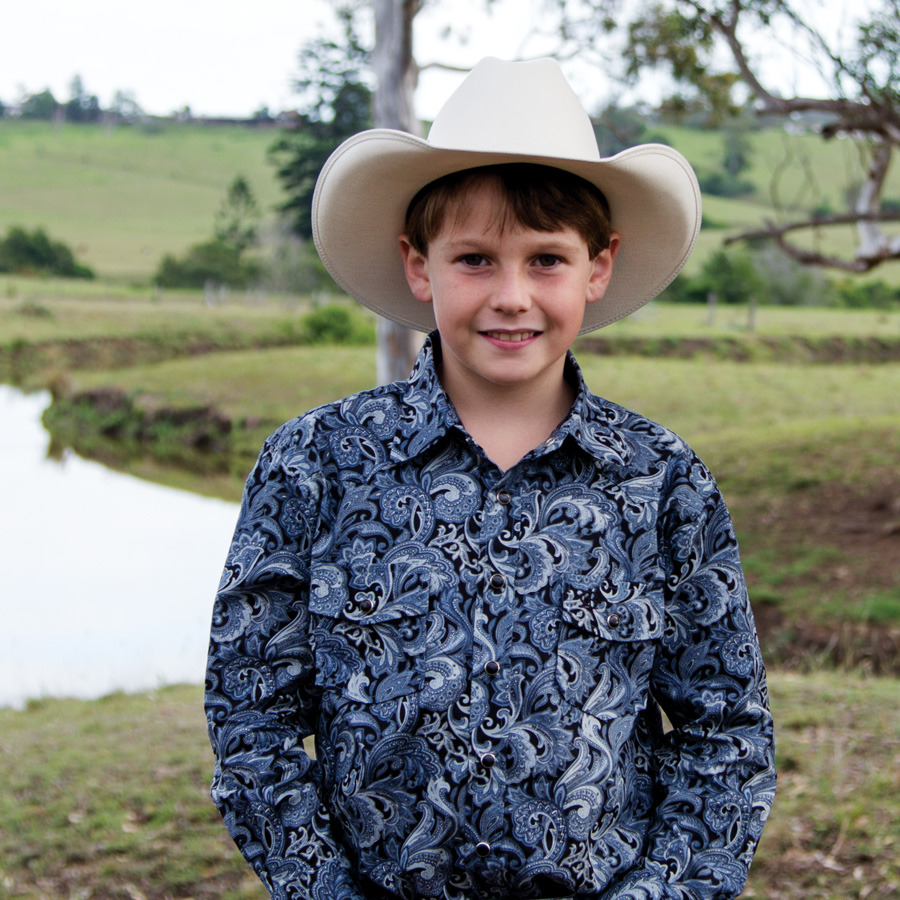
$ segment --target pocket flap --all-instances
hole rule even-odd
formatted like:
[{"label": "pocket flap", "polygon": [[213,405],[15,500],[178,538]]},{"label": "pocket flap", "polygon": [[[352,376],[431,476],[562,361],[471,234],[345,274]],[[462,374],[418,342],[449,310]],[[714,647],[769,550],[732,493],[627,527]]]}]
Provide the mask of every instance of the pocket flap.
[{"label": "pocket flap", "polygon": [[369,591],[349,590],[346,572],[338,566],[324,565],[314,568],[310,581],[309,608],[312,613],[334,619],[369,625],[406,618],[417,618],[428,613],[428,589],[416,581],[410,580],[404,585],[393,584],[394,588],[402,592],[385,596],[383,584]]},{"label": "pocket flap", "polygon": [[613,596],[601,587],[588,589],[567,588],[563,596],[562,609],[562,621],[576,626],[592,635],[597,635],[608,641],[636,641],[657,639],[662,636],[664,624],[663,606],[660,593],[649,589],[646,584],[633,584],[619,587]]}]

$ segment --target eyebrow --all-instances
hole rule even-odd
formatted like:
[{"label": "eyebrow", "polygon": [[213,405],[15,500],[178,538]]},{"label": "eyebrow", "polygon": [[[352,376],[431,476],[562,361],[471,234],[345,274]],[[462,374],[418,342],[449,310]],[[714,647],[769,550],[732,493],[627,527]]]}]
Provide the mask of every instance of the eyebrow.
[{"label": "eyebrow", "polygon": [[[575,239],[558,238],[555,233],[549,233],[545,235],[541,232],[534,232],[530,237],[528,245],[532,250],[536,249],[540,252],[555,252],[570,251],[579,246],[579,241]],[[461,235],[457,237],[451,237],[447,239],[446,245],[450,250],[457,251],[464,249],[481,250],[489,249],[489,245],[493,243],[492,239],[486,237],[480,233],[468,235]]]}]

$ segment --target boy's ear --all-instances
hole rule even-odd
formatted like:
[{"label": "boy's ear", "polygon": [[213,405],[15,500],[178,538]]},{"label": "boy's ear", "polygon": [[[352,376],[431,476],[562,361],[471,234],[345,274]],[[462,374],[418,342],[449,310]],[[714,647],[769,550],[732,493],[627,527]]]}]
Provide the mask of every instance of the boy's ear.
[{"label": "boy's ear", "polygon": [[621,243],[621,238],[617,232],[613,232],[610,239],[608,248],[600,252],[593,262],[593,270],[588,285],[587,302],[592,303],[598,301],[604,296],[613,272],[613,262]]},{"label": "boy's ear", "polygon": [[399,247],[403,259],[405,275],[411,291],[416,299],[422,302],[432,302],[432,294],[426,256],[413,247],[404,233],[399,239]]}]

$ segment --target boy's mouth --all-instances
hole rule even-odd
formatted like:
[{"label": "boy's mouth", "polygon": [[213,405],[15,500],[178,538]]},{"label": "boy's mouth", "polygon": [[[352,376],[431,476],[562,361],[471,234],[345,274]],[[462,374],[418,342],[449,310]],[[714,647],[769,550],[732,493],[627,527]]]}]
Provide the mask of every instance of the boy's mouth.
[{"label": "boy's mouth", "polygon": [[518,331],[514,332],[492,331],[486,331],[482,333],[487,337],[497,341],[513,343],[526,341],[538,336],[541,333],[537,331]]}]

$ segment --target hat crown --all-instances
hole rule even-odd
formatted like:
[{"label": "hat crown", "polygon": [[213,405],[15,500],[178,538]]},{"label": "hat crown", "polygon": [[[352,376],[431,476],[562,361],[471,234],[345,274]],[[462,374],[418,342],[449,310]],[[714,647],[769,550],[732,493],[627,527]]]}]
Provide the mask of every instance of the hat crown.
[{"label": "hat crown", "polygon": [[601,158],[591,122],[555,60],[547,58],[526,62],[508,62],[488,57],[478,63],[443,106],[434,121],[428,135],[428,143],[434,147],[482,152],[515,153],[525,156],[595,160]]}]

